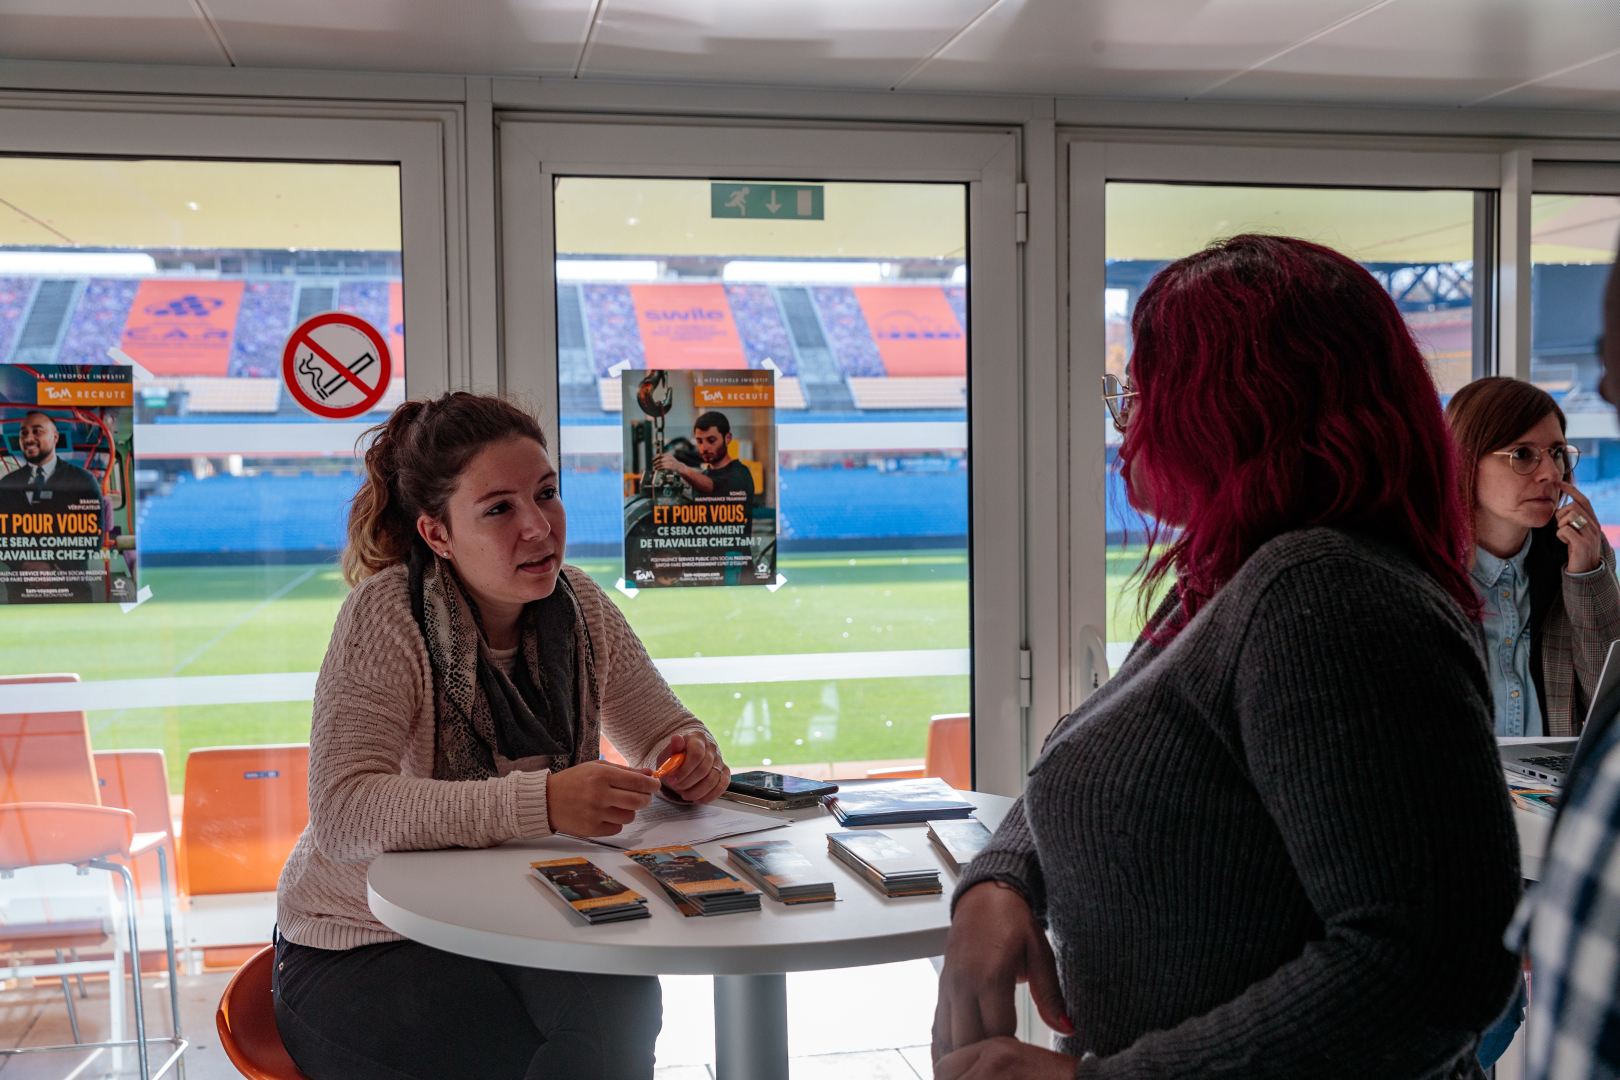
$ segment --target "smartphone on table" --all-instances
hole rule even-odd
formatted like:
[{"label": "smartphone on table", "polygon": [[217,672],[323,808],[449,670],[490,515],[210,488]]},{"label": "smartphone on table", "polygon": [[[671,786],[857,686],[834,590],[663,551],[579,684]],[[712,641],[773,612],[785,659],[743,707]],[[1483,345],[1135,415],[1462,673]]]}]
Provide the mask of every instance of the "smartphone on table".
[{"label": "smartphone on table", "polygon": [[838,792],[838,785],[826,782],[756,770],[733,775],[723,798],[742,803],[777,810],[799,809],[816,805],[823,796]]}]

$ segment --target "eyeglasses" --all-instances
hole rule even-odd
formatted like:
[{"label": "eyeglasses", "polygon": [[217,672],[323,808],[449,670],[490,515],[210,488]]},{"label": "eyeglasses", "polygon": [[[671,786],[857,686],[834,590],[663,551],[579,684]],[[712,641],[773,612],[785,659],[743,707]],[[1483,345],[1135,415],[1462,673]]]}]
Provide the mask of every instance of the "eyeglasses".
[{"label": "eyeglasses", "polygon": [[[1521,445],[1512,449],[1492,452],[1492,456],[1506,457],[1514,472],[1520,475],[1529,475],[1537,471],[1541,463],[1544,451],[1528,445]],[[1554,464],[1564,477],[1572,475],[1580,458],[1580,448],[1567,444],[1547,448],[1545,453],[1551,455]]]},{"label": "eyeglasses", "polygon": [[1103,391],[1102,399],[1110,415],[1114,428],[1121,434],[1125,433],[1131,407],[1131,400],[1139,396],[1131,387],[1128,381],[1123,380],[1112,374],[1102,376]]}]

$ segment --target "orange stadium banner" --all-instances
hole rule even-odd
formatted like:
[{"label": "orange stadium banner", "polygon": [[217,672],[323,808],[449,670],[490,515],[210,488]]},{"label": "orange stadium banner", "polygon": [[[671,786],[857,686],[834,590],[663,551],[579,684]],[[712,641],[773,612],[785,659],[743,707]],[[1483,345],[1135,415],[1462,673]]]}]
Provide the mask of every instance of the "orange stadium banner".
[{"label": "orange stadium banner", "polygon": [[966,376],[966,344],[963,329],[941,288],[929,286],[872,286],[853,289],[877,345],[886,373],[892,377],[933,376]]},{"label": "orange stadium banner", "polygon": [[395,281],[389,284],[388,323],[385,334],[395,371],[403,375],[404,369],[404,346],[403,301],[402,282]]},{"label": "orange stadium banner", "polygon": [[635,308],[647,366],[651,369],[747,369],[747,361],[723,286],[719,284],[689,285],[659,285],[629,285]]},{"label": "orange stadium banner", "polygon": [[240,281],[195,281],[149,278],[140,283],[122,334],[121,349],[143,366],[158,376],[226,376],[244,283]]}]

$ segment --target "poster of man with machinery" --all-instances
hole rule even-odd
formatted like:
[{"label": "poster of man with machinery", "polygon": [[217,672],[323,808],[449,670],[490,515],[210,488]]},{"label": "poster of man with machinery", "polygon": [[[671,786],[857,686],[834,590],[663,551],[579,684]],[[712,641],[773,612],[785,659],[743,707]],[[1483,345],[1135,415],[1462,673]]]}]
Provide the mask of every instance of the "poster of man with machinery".
[{"label": "poster of man with machinery", "polygon": [[107,365],[46,365],[0,364],[0,604],[136,602],[135,500],[133,494],[133,390],[130,367]]},{"label": "poster of man with machinery", "polygon": [[776,577],[777,484],[773,370],[712,370],[625,370],[622,375],[624,453],[625,581],[636,588],[774,584]]}]

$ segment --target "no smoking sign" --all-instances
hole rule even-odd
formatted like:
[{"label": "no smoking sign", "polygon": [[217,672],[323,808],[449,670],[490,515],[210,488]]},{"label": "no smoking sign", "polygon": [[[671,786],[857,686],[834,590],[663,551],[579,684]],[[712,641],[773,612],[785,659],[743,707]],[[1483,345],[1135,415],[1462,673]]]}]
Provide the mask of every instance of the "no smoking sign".
[{"label": "no smoking sign", "polygon": [[328,312],[311,317],[296,328],[288,338],[283,352],[282,377],[285,387],[305,410],[321,418],[336,420],[349,419],[369,411],[381,400],[390,383],[392,364],[390,353],[383,335],[367,321],[345,312]]}]

